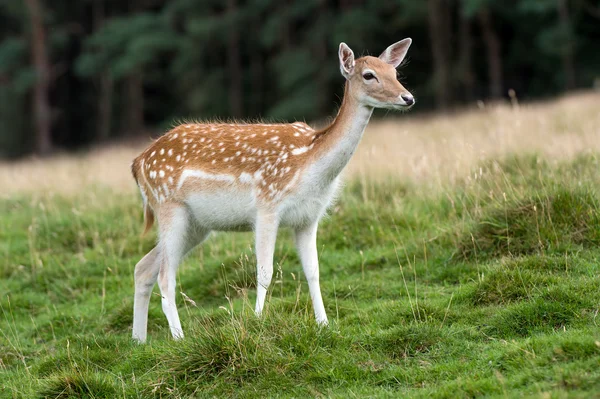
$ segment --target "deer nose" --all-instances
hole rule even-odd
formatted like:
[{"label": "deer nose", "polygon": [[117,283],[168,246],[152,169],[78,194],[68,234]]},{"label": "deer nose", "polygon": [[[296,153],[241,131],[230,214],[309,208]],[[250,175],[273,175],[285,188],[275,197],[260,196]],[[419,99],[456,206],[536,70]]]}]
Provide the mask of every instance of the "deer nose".
[{"label": "deer nose", "polygon": [[411,94],[407,93],[405,93],[401,95],[401,97],[408,106],[409,106],[415,103],[414,98]]}]

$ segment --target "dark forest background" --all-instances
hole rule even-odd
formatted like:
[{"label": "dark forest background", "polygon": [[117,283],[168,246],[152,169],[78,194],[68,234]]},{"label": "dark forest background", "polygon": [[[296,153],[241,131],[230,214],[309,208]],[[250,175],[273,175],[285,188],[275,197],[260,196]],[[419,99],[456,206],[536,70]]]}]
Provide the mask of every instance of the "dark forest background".
[{"label": "dark forest background", "polygon": [[400,78],[419,100],[417,110],[451,109],[480,100],[503,99],[512,88],[521,100],[553,96],[567,90],[592,87],[600,78],[600,0],[304,0],[131,0],[0,0],[0,158],[18,157],[28,153],[47,154],[58,149],[71,149],[167,128],[175,120],[185,118],[258,118],[315,120],[334,113],[343,89],[343,79],[338,72],[337,47],[344,40],[356,53],[377,55],[391,43],[410,36],[414,39],[407,64],[401,69]]}]

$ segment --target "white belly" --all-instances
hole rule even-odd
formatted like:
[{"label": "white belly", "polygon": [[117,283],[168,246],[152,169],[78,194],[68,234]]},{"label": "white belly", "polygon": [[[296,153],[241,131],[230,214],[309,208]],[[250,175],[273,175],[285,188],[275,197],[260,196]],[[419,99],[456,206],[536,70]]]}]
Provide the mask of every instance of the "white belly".
[{"label": "white belly", "polygon": [[[205,192],[199,192],[189,195],[185,201],[198,225],[204,229],[216,231],[247,231],[252,230],[255,224],[258,211],[257,207],[258,201],[255,195],[256,190],[249,189],[235,191],[229,190]],[[321,218],[329,205],[333,201],[338,185],[337,178],[330,186],[318,188],[312,185],[300,185],[297,191],[282,199],[276,208],[280,216],[280,227],[296,227],[305,226]]]},{"label": "white belly", "polygon": [[185,202],[191,211],[197,224],[202,227],[208,230],[223,231],[244,231],[251,230],[256,218],[256,201],[252,191],[233,191],[212,192],[208,193],[202,192],[190,195]]}]

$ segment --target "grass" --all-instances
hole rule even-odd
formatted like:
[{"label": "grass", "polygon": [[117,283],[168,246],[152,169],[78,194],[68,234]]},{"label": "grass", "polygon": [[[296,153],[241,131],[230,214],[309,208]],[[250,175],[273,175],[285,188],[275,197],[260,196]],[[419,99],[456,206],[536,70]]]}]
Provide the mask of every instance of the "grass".
[{"label": "grass", "polygon": [[[369,173],[360,158],[339,200],[321,226],[319,236],[322,291],[332,326],[320,329],[314,321],[308,291],[289,231],[281,233],[276,250],[276,275],[264,317],[258,320],[253,313],[255,265],[251,234],[216,234],[184,261],[178,273],[180,314],[187,338],[178,342],[172,341],[156,295],[151,302],[148,345],[137,345],[131,341],[134,264],[153,246],[153,237],[140,238],[142,215],[137,194],[130,187],[102,186],[87,190],[33,190],[19,182],[0,202],[0,398],[250,397],[386,397],[445,398],[468,397],[595,397],[600,390],[600,289],[599,153],[580,150],[558,159],[542,148],[517,151],[509,147],[505,153],[462,160],[468,168],[433,163],[425,175],[439,177],[422,183],[402,175],[387,179],[379,168]],[[583,119],[579,126],[567,116],[554,116],[556,103],[529,108],[488,111],[534,116],[548,125],[551,135],[582,136],[600,133],[600,120]],[[454,129],[476,127],[486,120],[461,116],[446,122]],[[420,122],[429,130],[443,122]]]}]

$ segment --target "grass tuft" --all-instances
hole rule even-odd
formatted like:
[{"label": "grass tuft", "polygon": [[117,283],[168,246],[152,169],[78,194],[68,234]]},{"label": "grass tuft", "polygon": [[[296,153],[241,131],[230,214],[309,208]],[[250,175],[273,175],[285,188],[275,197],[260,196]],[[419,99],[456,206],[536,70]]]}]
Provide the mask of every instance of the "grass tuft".
[{"label": "grass tuft", "polygon": [[69,398],[115,398],[117,394],[117,388],[111,383],[111,379],[101,373],[88,373],[82,374],[75,371],[72,373],[64,373],[50,376],[44,380],[41,387],[36,396],[40,398],[54,398],[58,399]]},{"label": "grass tuft", "polygon": [[487,274],[476,284],[474,289],[469,296],[472,303],[476,305],[498,305],[511,303],[529,299],[536,295],[536,291],[548,284],[548,278],[537,274],[532,273],[528,270],[500,268]]},{"label": "grass tuft", "polygon": [[563,330],[571,326],[572,323],[582,317],[580,310],[573,302],[562,302],[540,298],[537,299],[530,301],[518,303],[500,311],[491,318],[490,326],[488,326],[489,334],[501,338],[511,338],[517,336],[523,337],[539,333],[546,333]]},{"label": "grass tuft", "polygon": [[429,352],[437,345],[449,341],[443,331],[436,325],[424,323],[412,323],[408,325],[395,327],[385,332],[375,339],[374,347],[393,359],[404,359],[416,356],[420,354],[425,354]]},{"label": "grass tuft", "polygon": [[511,201],[495,206],[484,214],[476,223],[473,229],[462,238],[457,251],[457,260],[483,260],[508,256],[519,256],[531,254],[560,253],[579,245],[585,247],[598,246],[600,239],[598,201],[594,193],[588,190],[579,189],[571,191],[564,188],[559,188],[543,196],[536,195]]}]

